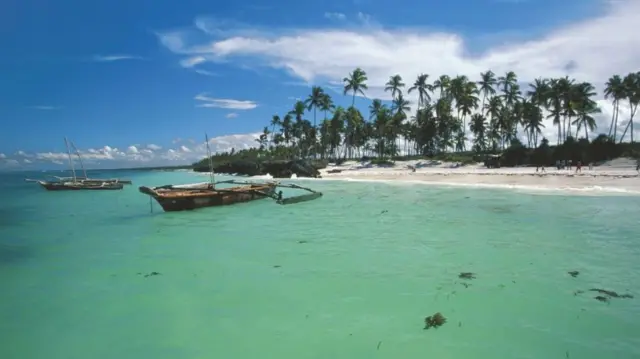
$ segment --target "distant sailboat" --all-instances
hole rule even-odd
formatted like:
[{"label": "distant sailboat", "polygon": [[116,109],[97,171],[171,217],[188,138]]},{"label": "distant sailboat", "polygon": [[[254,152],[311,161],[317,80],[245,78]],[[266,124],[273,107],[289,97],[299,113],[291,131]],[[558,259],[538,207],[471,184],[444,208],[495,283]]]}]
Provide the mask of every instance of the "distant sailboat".
[{"label": "distant sailboat", "polygon": [[70,150],[70,140],[69,142],[65,136],[64,140],[67,151],[70,169],[72,173],[72,177],[65,177],[49,176],[56,180],[53,181],[26,179],[26,181],[33,182],[37,182],[44,188],[51,191],[62,190],[118,190],[123,189],[125,183],[130,185],[132,181],[121,181],[118,179],[90,179],[88,178],[79,153],[75,145],[71,144],[75,150],[80,162],[84,177],[77,177]]}]

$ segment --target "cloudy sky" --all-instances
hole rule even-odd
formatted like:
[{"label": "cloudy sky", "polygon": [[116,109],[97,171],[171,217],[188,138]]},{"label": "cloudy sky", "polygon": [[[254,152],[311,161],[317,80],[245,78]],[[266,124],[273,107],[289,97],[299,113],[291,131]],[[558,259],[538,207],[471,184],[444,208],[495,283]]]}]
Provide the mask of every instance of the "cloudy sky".
[{"label": "cloudy sky", "polygon": [[[361,67],[368,73],[370,90],[355,103],[364,112],[372,98],[389,99],[383,88],[390,75],[400,74],[411,83],[420,72],[431,76],[464,74],[473,79],[489,68],[499,75],[513,69],[524,84],[538,77],[569,76],[596,84],[603,113],[598,120],[599,130],[607,132],[612,105],[602,97],[602,86],[611,75],[640,70],[640,36],[636,35],[640,17],[640,0],[479,0],[417,1],[341,0],[313,3],[289,0],[276,2],[254,1],[224,3],[196,0],[178,2],[92,1],[71,0],[55,4],[38,0],[4,3],[0,12],[0,43],[4,51],[0,58],[0,119],[4,127],[0,134],[0,167],[5,168],[45,168],[64,166],[64,136],[73,140],[92,167],[124,167],[179,164],[195,161],[204,154],[204,132],[209,134],[213,151],[254,147],[257,135],[274,114],[283,114],[292,107],[293,99],[306,97],[312,85],[324,86],[338,105],[350,105],[350,99],[342,96],[340,80],[356,67]],[[548,124],[544,134],[554,143],[556,131]],[[628,109],[621,108],[621,126],[627,125]]]}]

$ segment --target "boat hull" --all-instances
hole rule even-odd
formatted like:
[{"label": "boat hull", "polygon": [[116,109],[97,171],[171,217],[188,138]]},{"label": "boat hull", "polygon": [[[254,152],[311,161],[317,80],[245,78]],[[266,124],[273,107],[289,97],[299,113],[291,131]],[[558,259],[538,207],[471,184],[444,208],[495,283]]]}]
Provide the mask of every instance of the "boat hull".
[{"label": "boat hull", "polygon": [[144,193],[155,199],[164,211],[168,212],[193,210],[206,207],[214,207],[230,205],[264,199],[271,196],[275,196],[276,184],[268,184],[266,185],[255,185],[227,188],[219,190],[209,190],[195,191],[189,194],[187,191],[171,190],[164,193],[145,187],[140,187],[140,192]]},{"label": "boat hull", "polygon": [[122,190],[124,186],[123,184],[109,183],[104,184],[106,185],[94,184],[89,185],[87,184],[77,184],[55,183],[50,183],[40,182],[41,186],[47,190],[52,191],[62,191],[85,190]]}]

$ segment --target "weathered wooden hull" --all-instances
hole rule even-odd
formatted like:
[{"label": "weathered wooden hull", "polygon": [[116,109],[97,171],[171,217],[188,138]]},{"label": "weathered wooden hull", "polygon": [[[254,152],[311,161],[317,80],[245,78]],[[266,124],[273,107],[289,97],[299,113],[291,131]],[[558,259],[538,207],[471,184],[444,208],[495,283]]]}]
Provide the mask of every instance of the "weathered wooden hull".
[{"label": "weathered wooden hull", "polygon": [[191,193],[177,189],[164,192],[157,192],[153,189],[144,186],[139,188],[140,192],[148,195],[155,199],[166,212],[192,210],[200,208],[230,205],[264,199],[270,196],[275,196],[276,184],[261,185],[253,185],[228,188],[217,190],[196,190]]},{"label": "weathered wooden hull", "polygon": [[81,190],[122,190],[124,186],[123,184],[115,183],[107,183],[103,185],[95,184],[96,185],[80,184],[54,183],[40,182],[41,186],[47,190],[52,191],[58,191]]},{"label": "weathered wooden hull", "polygon": [[51,176],[59,182],[70,182],[74,181],[89,184],[115,183],[128,184],[132,184],[131,180],[113,178],[109,179],[88,178],[84,177],[76,177],[75,179],[72,177],[65,177]]}]

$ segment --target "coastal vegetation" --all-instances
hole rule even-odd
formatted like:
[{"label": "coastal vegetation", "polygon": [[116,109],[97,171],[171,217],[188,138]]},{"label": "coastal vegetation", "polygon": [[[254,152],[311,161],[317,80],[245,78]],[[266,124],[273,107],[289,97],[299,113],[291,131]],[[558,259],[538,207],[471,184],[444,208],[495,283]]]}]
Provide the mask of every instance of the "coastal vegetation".
[{"label": "coastal vegetation", "polygon": [[[349,159],[367,158],[379,163],[400,159],[428,157],[465,163],[480,160],[488,154],[502,154],[503,165],[552,164],[557,160],[596,162],[622,156],[638,157],[640,149],[634,141],[633,118],[640,102],[640,72],[612,76],[605,84],[604,97],[613,103],[613,112],[608,128],[597,128],[595,117],[602,111],[595,99],[597,93],[593,84],[566,77],[554,78],[539,78],[526,85],[521,84],[513,71],[500,75],[487,71],[480,74],[480,81],[473,81],[463,75],[453,77],[442,75],[431,82],[428,74],[420,74],[409,84],[398,74],[390,76],[385,88],[392,98],[388,105],[378,98],[371,101],[368,113],[362,113],[355,105],[356,95],[365,96],[368,89],[366,71],[357,67],[343,79],[343,95],[350,96],[351,105],[346,108],[334,105],[332,97],[320,86],[314,86],[305,100],[295,102],[289,112],[274,116],[258,138],[257,148],[214,155],[214,163],[229,162],[240,158],[253,161],[280,159],[311,159],[340,162]],[[544,119],[551,119],[557,133],[557,143],[552,143],[542,135]],[[621,119],[619,107],[624,104],[630,108],[630,117]],[[417,94],[417,103],[413,104],[405,98],[409,94]],[[195,168],[206,167],[207,160],[194,164]],[[590,138],[590,133],[601,133],[594,138]],[[415,114],[409,113],[413,105]]]}]

